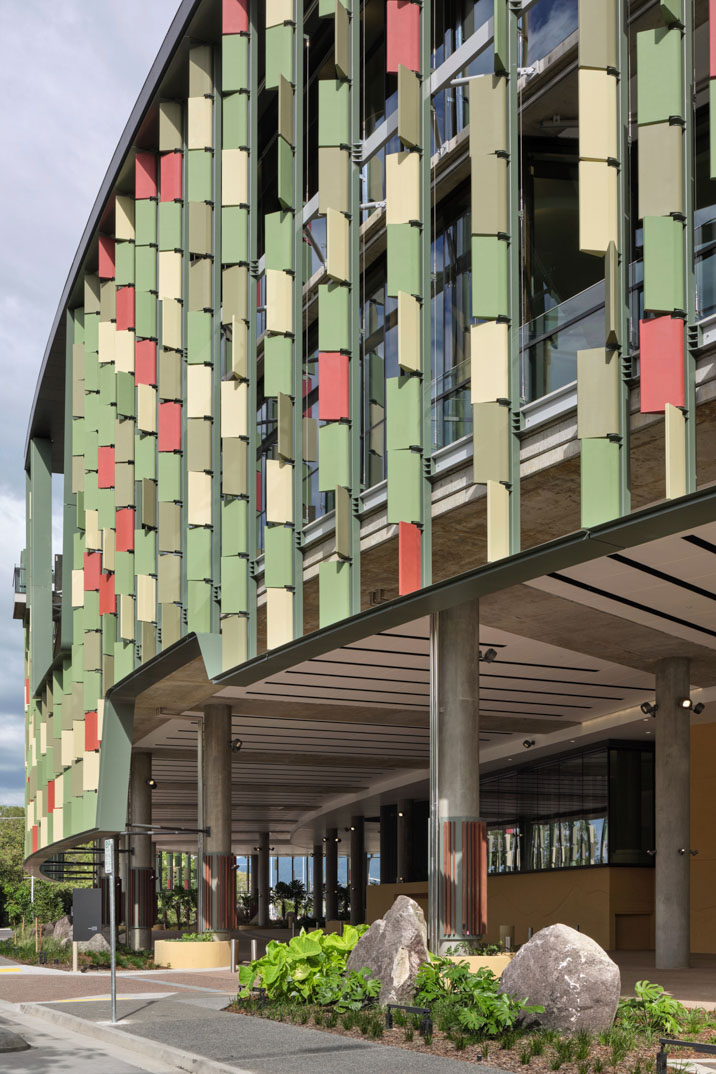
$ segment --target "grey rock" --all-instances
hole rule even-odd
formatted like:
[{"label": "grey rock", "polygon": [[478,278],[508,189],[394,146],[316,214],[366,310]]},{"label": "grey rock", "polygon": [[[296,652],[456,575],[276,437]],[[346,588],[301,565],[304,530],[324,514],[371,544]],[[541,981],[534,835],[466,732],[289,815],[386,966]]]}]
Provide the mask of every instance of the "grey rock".
[{"label": "grey rock", "polygon": [[502,973],[499,989],[517,999],[525,999],[532,1005],[544,1006],[544,1014],[524,1016],[525,1025],[537,1022],[546,1028],[574,1032],[582,1029],[594,1032],[608,1029],[613,1023],[620,995],[620,972],[618,967],[593,939],[563,924],[556,924],[540,930],[518,952]]},{"label": "grey rock", "polygon": [[102,932],[98,932],[89,941],[83,941],[78,943],[78,949],[80,952],[103,951],[109,952],[111,948],[108,939]]},{"label": "grey rock", "polygon": [[43,937],[52,938],[54,935],[55,926],[53,922],[49,922],[44,925],[42,929],[42,933]]},{"label": "grey rock", "polygon": [[427,929],[423,912],[419,905],[409,897],[401,894],[395,901],[385,917],[374,922],[359,940],[349,957],[346,967],[348,971],[367,969],[371,977],[378,978],[381,982],[379,1001],[382,1006],[388,1003],[408,1003],[413,997],[415,989],[415,979],[420,966],[429,960],[427,944]]},{"label": "grey rock", "polygon": [[0,1027],[0,1053],[22,1051],[27,1050],[31,1047],[22,1037],[10,1030]]},{"label": "grey rock", "polygon": [[69,916],[64,916],[55,923],[53,933],[53,939],[63,943],[66,941],[71,941],[73,928],[71,920]]}]

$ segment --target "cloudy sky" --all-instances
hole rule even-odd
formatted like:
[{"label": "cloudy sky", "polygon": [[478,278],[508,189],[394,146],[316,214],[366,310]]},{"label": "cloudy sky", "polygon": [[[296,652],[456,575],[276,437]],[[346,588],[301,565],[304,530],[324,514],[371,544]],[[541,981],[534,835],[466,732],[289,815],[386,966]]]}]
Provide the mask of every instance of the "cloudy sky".
[{"label": "cloudy sky", "polygon": [[23,673],[21,625],[12,621],[12,569],[24,544],[24,442],[37,374],[68,271],[99,186],[134,103],[180,2],[175,0],[0,0],[0,39],[4,44],[0,80],[4,105],[1,115],[3,167],[0,174],[0,357],[2,392],[0,399],[0,787],[0,804],[20,804],[23,800]]}]

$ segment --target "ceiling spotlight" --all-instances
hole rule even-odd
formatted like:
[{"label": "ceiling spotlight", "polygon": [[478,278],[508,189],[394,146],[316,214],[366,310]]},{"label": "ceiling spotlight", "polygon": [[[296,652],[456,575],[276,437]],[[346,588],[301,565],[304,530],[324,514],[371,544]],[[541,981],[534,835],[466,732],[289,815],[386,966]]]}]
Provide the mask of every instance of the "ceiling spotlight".
[{"label": "ceiling spotlight", "polygon": [[404,817],[404,812],[402,811],[398,811],[397,816],[400,818]]},{"label": "ceiling spotlight", "polygon": [[242,747],[242,740],[239,738],[234,738],[231,742],[231,748],[232,752],[239,752]]},{"label": "ceiling spotlight", "polygon": [[535,745],[535,739],[524,739],[522,743],[524,749],[529,749]]},{"label": "ceiling spotlight", "polygon": [[655,717],[659,707],[655,704],[650,702],[643,702],[640,707],[641,710],[644,715],[647,716]]},{"label": "ceiling spotlight", "polygon": [[152,790],[157,789],[158,784],[156,780],[152,776],[145,779],[145,784]]},{"label": "ceiling spotlight", "polygon": [[338,837],[334,837],[334,842],[337,843],[337,844],[342,842],[342,840]]},{"label": "ceiling spotlight", "polygon": [[494,662],[497,657],[498,653],[495,649],[490,647],[484,653],[480,650],[479,657],[480,661],[490,663]]},{"label": "ceiling spotlight", "polygon": [[692,711],[694,715],[700,715],[703,711],[705,707],[704,703],[699,702],[693,706]]},{"label": "ceiling spotlight", "polygon": [[682,708],[687,710],[692,708],[693,704],[690,697],[682,698],[679,703]]}]

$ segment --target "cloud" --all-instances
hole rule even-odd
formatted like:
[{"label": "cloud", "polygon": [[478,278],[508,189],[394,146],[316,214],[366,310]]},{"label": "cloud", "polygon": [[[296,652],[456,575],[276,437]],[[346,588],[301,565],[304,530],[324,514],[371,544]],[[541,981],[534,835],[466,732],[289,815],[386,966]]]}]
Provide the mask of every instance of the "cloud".
[{"label": "cloud", "polygon": [[[38,373],[65,280],[93,203],[124,126],[177,8],[180,0],[104,0],[95,4],[82,0],[5,2],[0,4],[0,37],[4,44],[0,81],[3,99],[12,103],[2,113],[3,167],[0,173],[0,202],[4,205],[0,234],[0,373],[3,387],[0,417],[0,574],[0,740],[4,746],[0,767],[0,804],[23,801],[23,648],[21,623],[12,621],[11,570],[25,544],[24,442]],[[59,533],[53,533],[53,548],[60,549]]]}]

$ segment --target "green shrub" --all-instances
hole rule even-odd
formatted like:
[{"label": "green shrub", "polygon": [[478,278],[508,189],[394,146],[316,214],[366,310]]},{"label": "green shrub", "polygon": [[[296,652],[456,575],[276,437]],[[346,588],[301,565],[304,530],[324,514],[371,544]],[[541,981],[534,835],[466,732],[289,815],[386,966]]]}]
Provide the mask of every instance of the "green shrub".
[{"label": "green shrub", "polygon": [[172,942],[214,942],[215,937],[213,932],[204,932],[200,933],[197,932],[185,933]]},{"label": "green shrub", "polygon": [[659,985],[643,980],[635,984],[635,997],[620,1000],[617,1012],[617,1019],[621,1026],[639,1030],[649,1030],[671,1034],[676,1033],[689,1022],[689,1015],[686,1008]]}]

